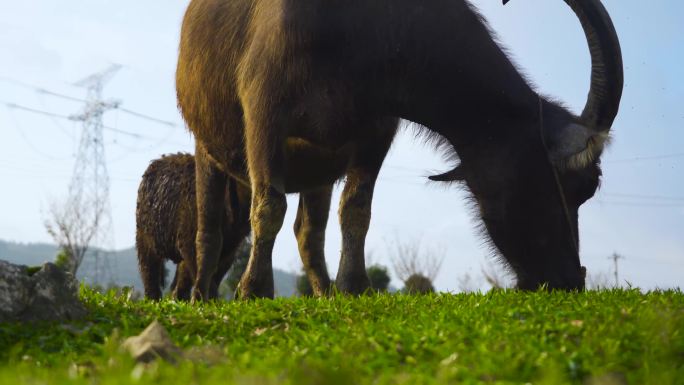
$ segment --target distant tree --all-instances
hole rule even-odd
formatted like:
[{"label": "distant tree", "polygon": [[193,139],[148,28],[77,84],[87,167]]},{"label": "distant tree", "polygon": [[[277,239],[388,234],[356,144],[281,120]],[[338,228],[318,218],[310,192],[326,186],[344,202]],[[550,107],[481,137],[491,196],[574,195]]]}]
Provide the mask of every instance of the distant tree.
[{"label": "distant tree", "polygon": [[388,290],[389,284],[391,279],[390,278],[387,268],[383,266],[375,264],[367,268],[367,273],[370,280],[371,288],[376,291],[380,292],[384,292]]},{"label": "distant tree", "polygon": [[585,280],[586,288],[590,290],[602,290],[610,288],[615,287],[610,277],[610,273],[604,272],[600,272],[593,273],[588,271]]},{"label": "distant tree", "polygon": [[483,283],[482,278],[484,278],[484,282],[488,283],[493,289],[504,289],[512,286],[512,281],[505,271],[499,266],[492,263],[487,263],[481,266],[481,276],[476,276],[466,273],[457,278],[457,286],[460,292],[467,293],[475,292],[481,289]]},{"label": "distant tree", "polygon": [[457,277],[457,286],[460,292],[467,293],[476,292],[479,287],[479,279],[477,282],[469,272],[464,274]]},{"label": "distant tree", "polygon": [[69,266],[70,266],[72,258],[69,254],[69,251],[65,248],[60,248],[58,253],[55,259],[55,265],[59,267],[64,270],[69,270]]},{"label": "distant tree", "polygon": [[421,247],[420,242],[404,242],[397,238],[390,248],[391,258],[394,270],[396,275],[404,284],[404,291],[410,293],[425,293],[434,291],[433,282],[440,270],[443,258],[438,256],[439,253],[429,250],[421,251]]},{"label": "distant tree", "polygon": [[80,196],[70,197],[65,203],[52,202],[47,219],[44,223],[46,230],[61,250],[57,261],[66,270],[75,275],[81,265],[86,253],[99,231],[104,212],[104,203],[93,201],[89,201]]},{"label": "distant tree", "polygon": [[417,273],[410,276],[404,281],[404,285],[403,292],[409,294],[426,294],[431,293],[435,291],[432,284],[432,280],[425,276]]},{"label": "distant tree", "polygon": [[495,265],[489,263],[481,267],[481,270],[486,282],[494,289],[504,289],[511,286],[510,281],[502,270]]}]

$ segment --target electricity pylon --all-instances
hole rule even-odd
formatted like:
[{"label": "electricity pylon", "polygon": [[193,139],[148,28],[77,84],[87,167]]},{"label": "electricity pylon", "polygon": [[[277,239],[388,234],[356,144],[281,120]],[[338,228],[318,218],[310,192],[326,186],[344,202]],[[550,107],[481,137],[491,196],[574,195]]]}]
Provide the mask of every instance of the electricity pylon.
[{"label": "electricity pylon", "polygon": [[94,228],[95,234],[92,242],[95,247],[91,249],[95,259],[95,264],[93,282],[100,282],[109,279],[110,267],[106,256],[100,255],[101,251],[110,246],[113,239],[112,234],[111,206],[109,196],[110,183],[105,154],[103,135],[104,124],[103,116],[107,111],[118,108],[122,102],[115,100],[103,100],[102,92],[105,84],[119,71],[121,65],[113,65],[99,73],[94,74],[74,84],[87,89],[86,105],[81,113],[69,116],[70,120],[82,122],[83,128],[81,135],[73,173],[69,186],[69,194],[68,199],[72,206],[81,208],[86,223]]},{"label": "electricity pylon", "polygon": [[623,256],[613,252],[612,256],[608,257],[608,259],[612,259],[614,263],[614,271],[615,287],[619,286],[618,265],[618,260],[623,259],[625,258]]}]

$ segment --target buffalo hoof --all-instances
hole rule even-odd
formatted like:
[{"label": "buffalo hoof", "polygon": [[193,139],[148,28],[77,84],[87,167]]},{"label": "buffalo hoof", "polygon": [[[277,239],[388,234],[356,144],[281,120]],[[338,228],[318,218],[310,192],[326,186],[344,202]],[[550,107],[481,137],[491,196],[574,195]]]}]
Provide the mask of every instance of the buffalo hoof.
[{"label": "buffalo hoof", "polygon": [[526,280],[518,282],[517,288],[523,290],[554,290],[577,291],[583,291],[585,288],[585,281],[583,277],[565,277],[561,279],[541,280]]},{"label": "buffalo hoof", "polygon": [[192,292],[191,299],[191,303],[194,303],[192,304],[203,302],[209,299],[207,295],[205,294],[203,295],[202,291],[198,289],[195,287]]},{"label": "buffalo hoof", "polygon": [[338,291],[346,294],[359,295],[363,294],[370,289],[370,281],[364,269],[363,271],[351,273],[339,272],[335,282]]},{"label": "buffalo hoof", "polygon": [[250,279],[250,277],[243,277],[236,288],[235,299],[240,299],[267,298],[274,299],[274,283],[272,273],[265,279]]}]

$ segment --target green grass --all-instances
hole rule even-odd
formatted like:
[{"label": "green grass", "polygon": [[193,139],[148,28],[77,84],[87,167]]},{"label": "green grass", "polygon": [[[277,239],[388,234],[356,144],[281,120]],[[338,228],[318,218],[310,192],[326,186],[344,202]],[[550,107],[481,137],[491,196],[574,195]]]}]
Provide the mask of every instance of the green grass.
[{"label": "green grass", "polygon": [[[388,384],[523,383],[547,384],[620,383],[611,380],[626,379],[629,384],[684,384],[684,293],[677,291],[642,293],[637,290],[616,290],[580,293],[502,291],[478,294],[416,296],[398,295],[267,300],[211,303],[200,306],[166,301],[160,303],[128,301],[124,296],[102,295],[83,287],[80,293],[91,313],[87,320],[66,325],[0,324],[0,384],[54,384],[61,383],[104,384],[126,383],[195,384]],[[117,348],[125,337],[137,334],[156,318],[166,326],[176,344],[195,353],[198,360],[138,366]]]}]

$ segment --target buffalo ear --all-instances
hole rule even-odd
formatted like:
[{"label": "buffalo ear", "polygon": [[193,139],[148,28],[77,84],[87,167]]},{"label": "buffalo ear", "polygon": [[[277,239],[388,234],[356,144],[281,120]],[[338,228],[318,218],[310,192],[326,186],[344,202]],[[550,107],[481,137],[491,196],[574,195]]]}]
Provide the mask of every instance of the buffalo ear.
[{"label": "buffalo ear", "polygon": [[437,175],[429,176],[428,178],[433,181],[447,182],[460,181],[465,181],[465,175],[460,164],[453,169],[447,172]]},{"label": "buffalo ear", "polygon": [[558,129],[546,132],[546,139],[550,158],[556,165],[576,169],[585,167],[599,157],[609,140],[609,136],[607,132],[597,132],[582,124],[574,123],[570,123]]}]

